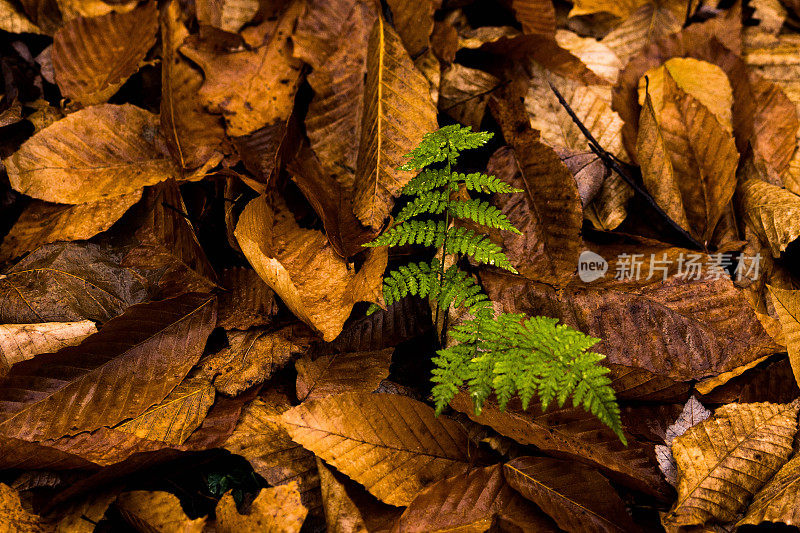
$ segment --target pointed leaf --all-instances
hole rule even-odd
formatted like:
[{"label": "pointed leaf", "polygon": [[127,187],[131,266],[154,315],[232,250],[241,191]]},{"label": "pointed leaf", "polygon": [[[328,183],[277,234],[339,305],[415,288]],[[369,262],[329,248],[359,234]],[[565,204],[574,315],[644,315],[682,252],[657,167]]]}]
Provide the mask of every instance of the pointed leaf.
[{"label": "pointed leaf", "polygon": [[326,355],[313,360],[308,355],[295,362],[297,370],[297,396],[300,401],[312,400],[347,392],[356,391],[371,392],[375,390],[383,379],[388,377],[393,347],[378,351],[356,352]]}]

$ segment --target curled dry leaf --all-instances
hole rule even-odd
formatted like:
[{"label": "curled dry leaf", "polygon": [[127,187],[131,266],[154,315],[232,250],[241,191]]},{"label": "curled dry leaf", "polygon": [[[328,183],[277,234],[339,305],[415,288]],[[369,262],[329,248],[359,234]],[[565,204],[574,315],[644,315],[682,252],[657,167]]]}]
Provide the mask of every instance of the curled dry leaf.
[{"label": "curled dry leaf", "polygon": [[246,23],[250,22],[259,10],[259,0],[201,0],[196,3],[197,15],[198,21],[202,24],[214,27],[227,32],[234,33],[238,32]]},{"label": "curled dry leaf", "polygon": [[42,518],[29,512],[23,507],[18,492],[7,485],[0,483],[0,530],[7,531],[13,533],[44,533],[52,529],[50,525]]},{"label": "curled dry leaf", "polygon": [[[209,114],[204,108],[199,98],[198,92],[203,82],[203,76],[177,52],[189,33],[181,20],[178,0],[173,0],[163,9],[160,16],[162,47],[162,83],[161,88],[160,125],[172,157],[185,169],[193,169],[199,167],[209,159],[219,147],[224,137],[224,129],[217,116]],[[226,2],[222,10],[231,2]]]},{"label": "curled dry leaf", "polygon": [[519,135],[513,149],[503,147],[493,154],[487,168],[487,172],[525,192],[518,194],[498,195],[492,200],[515,226],[522,231],[521,235],[506,232],[502,235],[504,248],[513,265],[523,276],[561,285],[567,284],[577,268],[579,247],[581,243],[582,207],[577,185],[571,173],[553,150],[536,139],[532,130],[528,130],[526,136]]},{"label": "curled dry leaf", "polygon": [[[91,336],[78,346],[64,348],[57,353],[39,357],[16,364],[2,381],[0,421],[0,432],[5,436],[27,439],[48,439],[92,430],[138,416],[150,406],[163,400],[198,360],[216,320],[215,299],[209,296],[190,293],[173,299],[131,307],[121,316],[108,322],[99,333]],[[64,380],[64,369],[69,369],[69,377]],[[134,374],[130,369],[140,369]]]},{"label": "curled dry leaf", "polygon": [[762,241],[768,244],[773,256],[777,258],[788,246],[800,236],[800,197],[782,188],[763,181],[757,178],[746,179],[739,184],[737,194],[740,209],[743,214],[743,218],[755,229]]},{"label": "curled dry leaf", "polygon": [[768,286],[772,303],[781,325],[793,373],[795,377],[795,381],[800,385],[800,291],[788,290],[773,286]]},{"label": "curled dry leaf", "polygon": [[114,504],[127,522],[137,530],[157,531],[161,532],[200,533],[204,530],[206,518],[189,519],[184,511],[178,498],[171,493],[160,491],[132,491],[120,494]]},{"label": "curled dry leaf", "polygon": [[149,1],[141,7],[124,14],[113,12],[101,16],[88,18],[78,17],[67,22],[54,34],[52,60],[56,81],[63,95],[86,106],[103,103],[111,97],[139,67],[149,49],[155,44],[158,25],[156,2]]},{"label": "curled dry leaf", "polygon": [[139,416],[115,427],[116,430],[129,433],[143,439],[153,440],[175,445],[183,444],[192,432],[200,426],[214,401],[214,388],[208,380],[194,378],[182,381],[159,403],[152,406]]},{"label": "curled dry leaf", "polygon": [[555,148],[556,152],[575,178],[582,204],[584,208],[595,198],[600,191],[605,181],[610,176],[611,172],[597,155],[590,150],[580,151],[563,148]]},{"label": "curled dry leaf", "polygon": [[297,370],[297,396],[300,401],[312,400],[352,391],[373,392],[380,384],[382,380],[388,378],[393,347],[378,351],[356,352],[325,355],[312,360],[308,355],[294,362]]},{"label": "curled dry leaf", "polygon": [[145,301],[149,296],[150,290],[142,278],[130,269],[122,267],[116,257],[108,250],[94,244],[84,243],[56,243],[40,247],[9,269],[0,279],[0,323],[28,323],[78,321],[85,319],[104,322],[122,313],[127,307]]},{"label": "curled dry leaf", "polygon": [[117,105],[105,104],[89,107],[71,114],[35,134],[22,145],[19,150],[4,161],[11,185],[15,190],[42,200],[59,203],[78,204],[129,194],[143,187],[161,182],[175,175],[175,165],[158,150],[155,143],[158,130],[156,116],[131,104]]},{"label": "curled dry leaf", "polygon": [[525,497],[535,503],[551,517],[553,518],[561,529],[572,532],[626,532],[639,531],[628,514],[623,502],[606,478],[594,470],[577,463],[544,457],[519,457],[503,465],[503,471],[508,484]]},{"label": "curled dry leaf", "polygon": [[[459,424],[448,418],[435,416],[431,407],[410,398],[388,394],[349,393],[306,402],[284,413],[282,423],[293,439],[337,469],[363,485],[374,495],[389,505],[408,505],[428,483],[465,471],[469,462],[467,435]],[[414,432],[408,431],[407,420],[417,420]]]},{"label": "curled dry leaf", "polygon": [[10,324],[0,325],[0,376],[4,375],[13,364],[30,359],[39,354],[55,352],[64,347],[78,344],[86,337],[98,331],[94,322],[86,320],[77,322],[57,322],[30,324]]},{"label": "curled dry leaf", "polygon": [[744,516],[736,525],[740,527],[744,525],[758,525],[765,522],[780,523],[790,526],[797,526],[800,522],[800,508],[798,508],[798,502],[800,498],[800,456],[795,455],[792,459],[782,466],[780,470],[756,493]]},{"label": "curled dry leaf", "polygon": [[346,262],[334,252],[321,232],[300,227],[281,199],[274,197],[269,201],[264,197],[259,197],[249,203],[240,217],[235,234],[244,254],[261,277],[276,293],[298,318],[322,333],[325,341],[331,341],[340,333],[355,301],[376,301],[380,296],[381,277],[386,267],[387,257],[385,249],[375,249],[377,253],[369,253],[363,267],[356,273],[348,269]]},{"label": "curled dry leaf", "polygon": [[543,414],[539,405],[533,405],[525,412],[518,400],[512,400],[502,412],[494,401],[486,402],[480,415],[475,415],[472,399],[466,393],[459,393],[451,403],[453,408],[468,415],[473,421],[489,426],[498,432],[524,445],[533,445],[545,452],[581,461],[590,465],[599,467],[615,479],[638,490],[663,498],[668,488],[659,475],[650,449],[627,436],[628,446],[623,445],[615,434],[591,415],[580,408],[550,408]]},{"label": "curled dry leaf", "polygon": [[252,386],[266,381],[276,372],[292,361],[297,355],[306,352],[309,345],[310,335],[305,335],[300,327],[288,326],[276,331],[267,331],[256,329],[228,332],[229,347],[222,350],[203,364],[203,370],[214,382],[214,387],[223,394],[234,396]]},{"label": "curled dry leaf", "polygon": [[289,4],[276,22],[267,20],[254,31],[264,40],[251,50],[242,50],[221,54],[207,47],[196,47],[185,43],[179,50],[202,68],[205,74],[205,79],[199,94],[210,111],[222,114],[226,121],[229,136],[241,136],[249,134],[265,126],[286,122],[290,116],[300,76],[300,63],[292,56],[290,42],[291,33],[297,19],[303,8],[303,1],[294,1]]},{"label": "curled dry leaf", "polygon": [[262,476],[273,486],[298,481],[302,502],[313,513],[320,507],[321,503],[318,489],[320,480],[313,454],[294,442],[282,425],[280,416],[290,408],[291,404],[287,396],[273,391],[265,397],[257,399],[245,407],[234,431],[223,447],[232,453],[242,456],[250,462],[256,472]]},{"label": "curled dry leaf", "polygon": [[392,207],[394,198],[413,176],[412,172],[397,169],[405,162],[403,157],[421,141],[424,134],[437,129],[436,110],[431,98],[427,81],[413,64],[400,39],[394,29],[380,17],[373,27],[369,38],[366,81],[364,93],[363,116],[354,187],[353,209],[358,219],[365,225],[379,230]]},{"label": "curled dry leaf", "polygon": [[141,199],[142,190],[137,190],[129,194],[76,205],[65,205],[36,201],[31,202],[22,213],[0,246],[0,259],[17,257],[39,246],[58,241],[86,240],[110,228],[127,210]]},{"label": "curled dry leaf", "polygon": [[730,404],[719,408],[711,418],[693,427],[673,442],[672,450],[678,466],[678,498],[670,512],[663,519],[665,523],[676,526],[703,525],[712,520],[723,522],[734,520],[745,504],[780,468],[792,454],[792,442],[797,429],[797,416],[800,405],[797,401],[790,404],[757,403],[751,404]]},{"label": "curled dry leaf", "polygon": [[244,514],[239,513],[230,491],[223,496],[218,503],[216,509],[217,522],[216,526],[218,533],[299,533],[308,512],[301,502],[296,481],[279,487],[263,488],[250,505],[248,512]]}]

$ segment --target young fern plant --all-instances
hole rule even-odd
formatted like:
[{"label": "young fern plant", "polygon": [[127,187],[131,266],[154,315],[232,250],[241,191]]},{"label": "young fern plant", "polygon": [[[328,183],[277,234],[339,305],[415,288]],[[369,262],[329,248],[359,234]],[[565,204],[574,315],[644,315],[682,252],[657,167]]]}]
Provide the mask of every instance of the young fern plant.
[{"label": "young fern plant", "polygon": [[[453,345],[438,350],[434,362],[432,393],[438,415],[462,388],[468,386],[477,415],[490,394],[495,393],[502,411],[516,394],[526,410],[531,399],[537,395],[544,410],[554,400],[561,406],[571,397],[574,406],[580,405],[610,427],[625,442],[621,426],[620,413],[606,368],[599,363],[605,356],[588,350],[599,340],[558,323],[557,319],[496,312],[474,277],[459,267],[459,258],[469,255],[474,261],[517,273],[500,246],[483,233],[451,224],[455,219],[466,219],[479,226],[520,233],[502,212],[484,200],[458,198],[455,194],[460,188],[479,193],[507,194],[523,192],[496,178],[482,173],[463,174],[454,170],[460,152],[484,145],[493,135],[487,132],[472,132],[469,128],[451,125],[425,135],[420,145],[407,155],[410,159],[400,170],[420,171],[403,189],[403,194],[411,197],[399,213],[392,226],[376,239],[364,245],[396,247],[410,244],[442,249],[429,260],[403,265],[385,275],[382,290],[386,305],[410,295],[429,299],[437,317],[451,308],[465,308],[471,316],[449,330]],[[368,313],[378,308],[373,305]]]}]

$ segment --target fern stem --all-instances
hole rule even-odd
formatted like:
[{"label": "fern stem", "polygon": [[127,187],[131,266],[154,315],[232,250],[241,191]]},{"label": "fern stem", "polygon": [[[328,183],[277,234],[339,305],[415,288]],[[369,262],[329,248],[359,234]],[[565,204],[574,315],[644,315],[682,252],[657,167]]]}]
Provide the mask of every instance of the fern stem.
[{"label": "fern stem", "polygon": [[[448,241],[448,232],[450,221],[450,183],[449,178],[446,185],[447,189],[447,197],[445,205],[445,232],[443,241],[441,262],[440,263],[440,269],[438,277],[440,288],[444,282],[445,264],[445,260]],[[448,153],[445,171],[448,177],[451,175],[451,146],[448,139],[447,144]],[[437,301],[434,326],[438,326],[440,306]],[[444,324],[439,339],[440,346],[444,345],[443,339],[445,332]]]}]

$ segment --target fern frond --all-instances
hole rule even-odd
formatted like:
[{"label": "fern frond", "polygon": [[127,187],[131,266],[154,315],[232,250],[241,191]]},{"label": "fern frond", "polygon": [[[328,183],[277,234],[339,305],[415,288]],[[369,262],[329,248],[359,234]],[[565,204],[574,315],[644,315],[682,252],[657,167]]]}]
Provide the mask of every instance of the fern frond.
[{"label": "fern frond", "polygon": [[453,180],[453,174],[446,171],[446,169],[426,169],[410,180],[408,184],[402,189],[402,193],[406,195],[416,195],[442,187]]},{"label": "fern frond", "polygon": [[403,170],[412,171],[426,167],[432,164],[448,160],[453,164],[461,151],[478,147],[483,145],[494,135],[489,132],[472,132],[470,128],[458,125],[449,125],[441,128],[437,131],[425,134],[422,141],[416,148],[405,156],[411,159],[399,168]]},{"label": "fern frond", "polygon": [[457,180],[463,182],[468,190],[486,193],[519,193],[525,191],[516,188],[494,176],[489,176],[482,173],[473,173],[467,174],[459,173],[455,175]]},{"label": "fern frond", "polygon": [[444,190],[434,190],[422,193],[417,196],[402,208],[396,219],[396,223],[401,223],[407,220],[422,214],[441,214],[446,209],[451,192],[449,188]]},{"label": "fern frond", "polygon": [[430,247],[432,246],[437,248],[442,246],[446,232],[445,221],[425,220],[427,221],[410,220],[394,226],[390,229],[372,241],[363,245],[367,247],[390,246],[388,247],[401,246],[408,244],[416,244]]},{"label": "fern frond", "polygon": [[452,216],[463,219],[469,219],[479,224],[490,227],[513,232],[518,234],[522,234],[508,219],[501,211],[487,202],[476,199],[452,202],[449,205],[449,211]]},{"label": "fern frond", "polygon": [[437,368],[434,372],[434,397],[437,407],[446,405],[461,386],[467,383],[478,413],[490,392],[495,392],[502,410],[514,395],[519,395],[525,410],[534,394],[538,394],[543,410],[554,400],[561,407],[570,396],[574,406],[581,406],[611,428],[624,443],[620,413],[608,374],[609,370],[600,364],[604,356],[587,350],[599,340],[563,325],[558,325],[556,319],[544,317],[528,317],[518,314],[502,314],[494,320],[482,318],[468,320],[452,328],[453,338],[459,343],[439,351],[435,361]]},{"label": "fern frond", "polygon": [[502,250],[501,246],[495,243],[485,234],[478,234],[474,230],[461,227],[452,227],[447,230],[447,248],[446,253],[451,254],[459,253],[471,256],[479,263],[489,264],[516,273],[518,273]]},{"label": "fern frond", "polygon": [[431,294],[431,299],[435,300],[441,309],[458,308],[463,307],[469,310],[474,316],[486,311],[485,310],[492,305],[474,278],[467,273],[461,270],[454,264],[447,269],[443,276],[438,294]]},{"label": "fern frond", "polygon": [[389,305],[409,295],[424,297],[439,295],[440,287],[438,276],[440,263],[435,257],[430,263],[422,262],[403,265],[385,275],[382,290],[385,303]]}]

